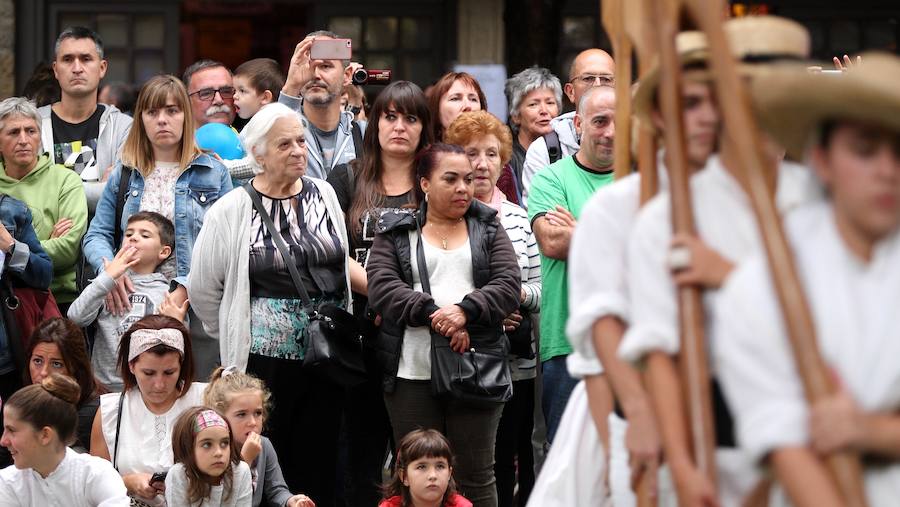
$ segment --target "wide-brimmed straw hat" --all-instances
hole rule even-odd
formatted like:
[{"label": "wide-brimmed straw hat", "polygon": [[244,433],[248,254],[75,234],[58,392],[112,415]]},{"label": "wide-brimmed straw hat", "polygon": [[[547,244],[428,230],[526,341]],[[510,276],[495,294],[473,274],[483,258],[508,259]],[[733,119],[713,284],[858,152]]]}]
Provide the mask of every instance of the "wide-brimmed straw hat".
[{"label": "wide-brimmed straw hat", "polygon": [[[799,23],[789,19],[776,16],[765,15],[734,18],[726,21],[723,26],[732,54],[738,61],[738,70],[741,75],[752,78],[761,73],[765,73],[770,64],[789,65],[797,72],[803,71],[810,54],[811,40],[807,29]],[[653,125],[650,116],[659,84],[660,70],[657,62],[641,79],[634,100],[634,113],[644,120],[646,125]],[[676,46],[682,62],[682,67],[694,64],[706,62],[709,54],[705,36],[699,32],[682,32],[676,39]],[[694,74],[699,78],[708,80],[711,74]],[[696,46],[702,42],[703,50]],[[682,36],[688,37],[682,41]]]},{"label": "wide-brimmed straw hat", "polygon": [[[653,123],[650,117],[653,109],[660,78],[660,66],[658,60],[640,79],[633,100],[634,112],[647,128],[652,128]],[[706,35],[701,32],[697,31],[685,31],[676,35],[676,51],[682,68],[689,68],[693,65],[705,64],[709,53]],[[708,81],[710,76],[707,71],[702,73],[691,73],[695,78]]]},{"label": "wide-brimmed straw hat", "polygon": [[824,122],[847,120],[874,124],[900,133],[900,57],[885,53],[867,53],[862,55],[862,63],[842,74],[820,73],[799,73],[784,69],[774,69],[767,73],[766,78],[751,84],[753,94],[761,124],[787,151],[788,156],[796,160],[802,160],[806,148],[814,139]]}]

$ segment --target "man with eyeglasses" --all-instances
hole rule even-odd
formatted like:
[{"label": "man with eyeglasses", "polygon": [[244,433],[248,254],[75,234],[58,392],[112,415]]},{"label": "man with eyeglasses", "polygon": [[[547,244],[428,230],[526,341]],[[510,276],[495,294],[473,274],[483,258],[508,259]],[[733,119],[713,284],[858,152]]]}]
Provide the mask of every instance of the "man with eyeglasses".
[{"label": "man with eyeglasses", "polygon": [[233,96],[235,92],[232,73],[225,65],[218,61],[203,59],[193,64],[186,69],[183,75],[183,81],[189,93],[195,129],[209,123],[219,123],[231,125],[235,116]]},{"label": "man with eyeglasses", "polygon": [[[62,164],[78,173],[82,178],[91,214],[102,192],[107,174],[115,162],[131,127],[132,118],[111,105],[99,104],[97,90],[107,68],[102,40],[97,33],[85,27],[69,27],[61,32],[55,43],[53,67],[54,75],[60,84],[61,98],[59,102],[39,108],[41,119],[42,149],[48,152],[54,164]],[[61,220],[54,231],[61,237],[72,223]]]},{"label": "man with eyeglasses", "polygon": [[[574,125],[575,110],[558,116],[551,121],[552,132],[532,142],[527,151],[522,174],[523,202],[527,206],[527,199],[532,180],[537,173],[555,161],[574,154],[579,150],[579,137],[576,133]],[[600,49],[593,48],[580,52],[573,61],[569,73],[569,80],[564,86],[563,91],[572,104],[578,104],[585,91],[595,86],[614,86],[614,60],[607,52]]]}]

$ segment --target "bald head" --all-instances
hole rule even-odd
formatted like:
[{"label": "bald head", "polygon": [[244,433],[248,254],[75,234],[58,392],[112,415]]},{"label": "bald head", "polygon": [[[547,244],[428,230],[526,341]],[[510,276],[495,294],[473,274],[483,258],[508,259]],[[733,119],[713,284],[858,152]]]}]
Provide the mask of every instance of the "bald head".
[{"label": "bald head", "polygon": [[594,48],[580,52],[573,61],[569,71],[569,82],[565,85],[564,92],[572,103],[577,105],[584,91],[593,86],[602,84],[596,80],[590,80],[589,76],[601,76],[602,80],[607,80],[614,77],[615,65],[612,57],[605,50]]},{"label": "bald head", "polygon": [[580,148],[578,154],[579,161],[590,168],[600,171],[608,169],[613,164],[613,146],[615,134],[615,91],[610,87],[601,86],[588,88],[581,98],[574,121],[575,130],[580,136]]}]

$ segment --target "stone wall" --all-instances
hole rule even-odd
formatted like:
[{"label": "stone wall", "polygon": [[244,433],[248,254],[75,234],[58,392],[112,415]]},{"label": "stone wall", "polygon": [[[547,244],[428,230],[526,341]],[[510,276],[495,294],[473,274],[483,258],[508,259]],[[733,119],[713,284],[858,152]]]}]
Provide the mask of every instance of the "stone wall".
[{"label": "stone wall", "polygon": [[0,99],[6,98],[15,94],[15,19],[14,0],[0,0]]}]

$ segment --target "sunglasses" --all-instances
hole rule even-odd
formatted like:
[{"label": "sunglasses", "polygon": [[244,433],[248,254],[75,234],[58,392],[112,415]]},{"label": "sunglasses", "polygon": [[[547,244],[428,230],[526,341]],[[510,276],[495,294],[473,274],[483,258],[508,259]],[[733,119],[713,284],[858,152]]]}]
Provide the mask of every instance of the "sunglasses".
[{"label": "sunglasses", "polygon": [[615,82],[614,76],[606,74],[595,75],[593,74],[583,74],[572,79],[569,83],[579,82],[584,85],[591,86],[597,85],[602,86],[613,86]]},{"label": "sunglasses", "polygon": [[189,94],[189,96],[195,95],[202,101],[206,102],[213,99],[217,92],[224,99],[233,99],[235,92],[235,88],[228,86],[217,88],[205,88]]}]

